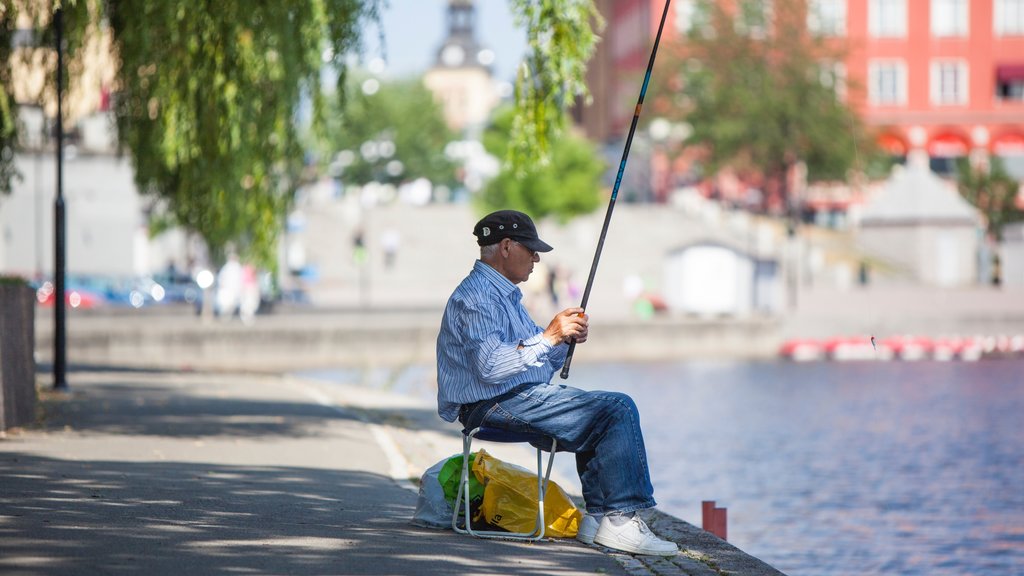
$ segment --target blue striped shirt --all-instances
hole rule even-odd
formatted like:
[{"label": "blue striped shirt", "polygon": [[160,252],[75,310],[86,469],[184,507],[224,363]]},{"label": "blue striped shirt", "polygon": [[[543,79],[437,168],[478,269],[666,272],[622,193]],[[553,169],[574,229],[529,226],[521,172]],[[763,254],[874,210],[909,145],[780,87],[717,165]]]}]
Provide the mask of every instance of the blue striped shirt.
[{"label": "blue striped shirt", "polygon": [[535,323],[521,303],[522,291],[488,264],[477,260],[472,271],[457,287],[446,305],[437,342],[438,414],[449,423],[457,418],[461,405],[497,396],[525,383],[548,382],[564,362],[568,347],[564,344],[553,346],[542,335],[543,329]]}]

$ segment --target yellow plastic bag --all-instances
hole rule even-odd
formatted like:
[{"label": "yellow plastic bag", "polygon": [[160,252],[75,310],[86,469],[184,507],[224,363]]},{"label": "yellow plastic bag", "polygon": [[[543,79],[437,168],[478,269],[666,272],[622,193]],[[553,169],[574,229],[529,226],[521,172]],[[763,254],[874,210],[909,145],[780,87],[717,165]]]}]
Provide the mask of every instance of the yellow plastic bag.
[{"label": "yellow plastic bag", "polygon": [[[482,449],[477,454],[471,468],[475,476],[484,486],[483,500],[480,509],[484,520],[490,524],[512,532],[528,532],[536,528],[537,508],[537,474],[521,467],[498,460]],[[583,515],[569,498],[562,488],[553,481],[549,481],[545,497],[545,536],[571,538],[576,536]]]}]

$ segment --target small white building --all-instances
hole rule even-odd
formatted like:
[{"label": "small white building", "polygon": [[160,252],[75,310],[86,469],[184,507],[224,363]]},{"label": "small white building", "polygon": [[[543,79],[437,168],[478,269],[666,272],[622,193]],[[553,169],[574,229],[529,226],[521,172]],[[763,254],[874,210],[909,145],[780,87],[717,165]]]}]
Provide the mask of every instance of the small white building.
[{"label": "small white building", "polygon": [[863,208],[857,239],[860,248],[868,253],[907,269],[917,281],[927,285],[949,287],[973,285],[977,282],[979,251],[982,228],[980,215],[959,193],[952,184],[932,173],[926,163],[911,157],[906,168],[896,167],[880,192]]},{"label": "small white building", "polygon": [[1003,240],[1000,246],[999,252],[1002,286],[1008,289],[1019,290],[1024,289],[1024,222],[1018,222],[1003,226]]},{"label": "small white building", "polygon": [[782,309],[782,291],[778,264],[775,260],[756,257],[740,249],[719,241],[701,240],[672,250],[666,255],[664,276],[666,305],[673,311],[704,317],[740,317],[777,312]]}]

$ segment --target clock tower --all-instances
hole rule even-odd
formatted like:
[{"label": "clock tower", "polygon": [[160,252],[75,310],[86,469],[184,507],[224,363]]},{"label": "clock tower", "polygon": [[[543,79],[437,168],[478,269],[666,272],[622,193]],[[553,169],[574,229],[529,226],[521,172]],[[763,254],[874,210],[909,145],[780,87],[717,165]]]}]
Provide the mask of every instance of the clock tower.
[{"label": "clock tower", "polygon": [[450,0],[447,9],[447,36],[438,50],[434,65],[424,76],[424,83],[442,105],[446,121],[451,128],[460,133],[474,133],[482,128],[498,101],[491,70],[494,59],[494,51],[480,46],[475,37],[476,10],[472,0]]}]

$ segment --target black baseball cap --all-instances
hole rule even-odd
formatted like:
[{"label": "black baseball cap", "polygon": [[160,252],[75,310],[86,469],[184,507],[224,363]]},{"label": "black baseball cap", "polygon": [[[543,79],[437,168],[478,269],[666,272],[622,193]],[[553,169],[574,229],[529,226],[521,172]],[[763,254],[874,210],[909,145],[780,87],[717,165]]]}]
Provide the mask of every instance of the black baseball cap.
[{"label": "black baseball cap", "polygon": [[494,244],[505,238],[510,238],[518,242],[530,250],[537,252],[550,252],[553,248],[539,238],[535,225],[527,214],[513,210],[500,210],[486,215],[475,225],[473,233],[477,238],[478,246],[485,246]]}]

